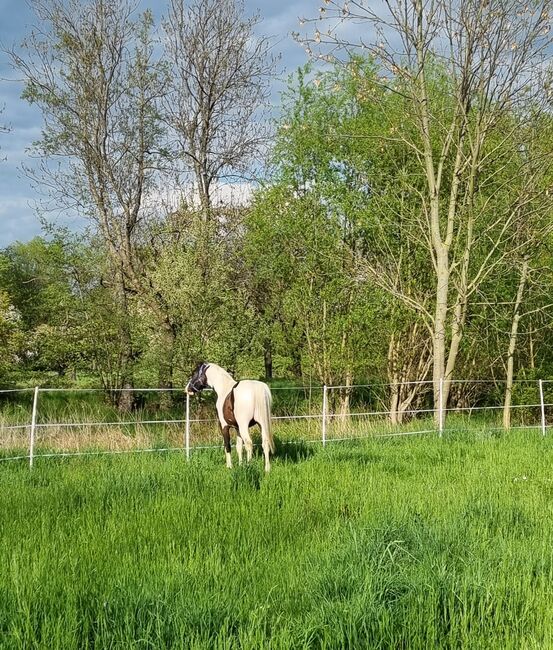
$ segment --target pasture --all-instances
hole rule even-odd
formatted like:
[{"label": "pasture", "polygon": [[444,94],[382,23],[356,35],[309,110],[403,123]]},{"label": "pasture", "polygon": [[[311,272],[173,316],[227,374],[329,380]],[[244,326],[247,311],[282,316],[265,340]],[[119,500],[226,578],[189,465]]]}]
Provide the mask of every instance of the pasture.
[{"label": "pasture", "polygon": [[259,454],[251,465],[227,471],[221,450],[196,452],[187,464],[181,452],[39,460],[31,472],[24,460],[0,463],[0,648],[10,648],[303,648],[544,648],[553,645],[553,441],[533,430],[495,436],[475,429],[446,435],[442,440],[433,435],[333,443],[324,449],[319,445],[281,445],[271,473],[265,477]]}]

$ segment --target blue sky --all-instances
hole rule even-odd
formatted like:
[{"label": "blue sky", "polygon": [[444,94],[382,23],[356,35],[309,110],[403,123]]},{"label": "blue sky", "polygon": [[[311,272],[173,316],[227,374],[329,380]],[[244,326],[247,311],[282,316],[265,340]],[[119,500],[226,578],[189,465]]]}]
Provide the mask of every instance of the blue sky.
[{"label": "blue sky", "polygon": [[[5,106],[4,112],[0,116],[0,124],[7,124],[12,130],[7,134],[0,134],[0,158],[6,158],[0,164],[0,249],[17,240],[26,241],[41,233],[41,226],[35,210],[35,204],[39,194],[32,188],[28,179],[21,173],[20,166],[30,161],[26,151],[31,143],[40,136],[41,116],[39,111],[20,99],[21,84],[15,80],[15,74],[10,68],[6,55],[0,52],[0,107]],[[245,0],[246,12],[252,13],[258,10],[262,19],[257,31],[261,34],[273,37],[275,42],[275,51],[282,54],[280,69],[283,73],[282,78],[274,80],[273,96],[277,97],[283,86],[283,78],[307,61],[305,52],[291,37],[291,32],[299,30],[298,16],[316,16],[321,2],[314,0]],[[0,0],[0,45],[5,49],[19,43],[35,22],[32,10],[24,0]],[[158,17],[162,15],[166,5],[163,0],[142,0],[141,6],[150,7]],[[74,219],[67,222],[68,227],[78,228],[78,222]]]}]

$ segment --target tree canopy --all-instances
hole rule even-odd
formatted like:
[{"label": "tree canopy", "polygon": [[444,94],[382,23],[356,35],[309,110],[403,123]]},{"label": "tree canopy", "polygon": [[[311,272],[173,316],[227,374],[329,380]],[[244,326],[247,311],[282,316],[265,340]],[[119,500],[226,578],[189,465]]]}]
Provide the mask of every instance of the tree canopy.
[{"label": "tree canopy", "polygon": [[[252,36],[258,18],[247,18],[240,3],[172,3],[164,29],[166,50],[155,48],[156,26],[149,12],[138,16],[127,3],[36,0],[37,15],[49,26],[11,56],[26,80],[25,97],[43,110],[44,130],[35,147],[44,161],[34,175],[58,199],[89,216],[91,229],[80,238],[63,233],[6,248],[0,258],[0,334],[4,343],[0,369],[4,383],[23,381],[26,373],[55,373],[66,382],[82,376],[112,388],[145,383],[167,387],[182,382],[197,359],[210,358],[241,374],[341,385],[340,408],[348,410],[351,384],[368,380],[388,382],[391,419],[401,419],[411,405],[430,397],[424,388],[405,383],[429,378],[446,383],[446,399],[460,403],[467,397],[457,385],[449,395],[448,379],[505,379],[507,401],[514,376],[547,376],[553,371],[552,322],[552,257],[553,119],[549,81],[548,2],[538,2],[508,19],[504,4],[440,0],[432,13],[426,3],[397,0],[385,22],[363,3],[354,3],[360,15],[330,0],[327,10],[378,28],[380,41],[361,40],[358,48],[317,27],[307,49],[320,54],[290,78],[270,140],[266,118],[268,80],[274,69],[269,41]],[[214,188],[248,178],[249,195],[238,202],[217,200]],[[177,199],[167,204],[160,198],[169,186]],[[216,60],[207,43],[217,44]]]}]

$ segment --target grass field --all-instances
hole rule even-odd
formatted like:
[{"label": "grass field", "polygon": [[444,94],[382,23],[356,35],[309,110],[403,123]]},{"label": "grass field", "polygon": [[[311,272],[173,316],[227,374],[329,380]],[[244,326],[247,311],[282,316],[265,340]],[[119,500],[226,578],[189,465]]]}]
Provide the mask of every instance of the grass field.
[{"label": "grass field", "polygon": [[553,648],[553,440],[529,431],[494,437],[479,433],[374,440],[283,448],[269,476],[263,474],[259,457],[252,465],[227,471],[222,452],[198,451],[188,465],[180,453],[40,460],[31,472],[25,462],[11,461],[0,464],[0,648],[416,648]]}]

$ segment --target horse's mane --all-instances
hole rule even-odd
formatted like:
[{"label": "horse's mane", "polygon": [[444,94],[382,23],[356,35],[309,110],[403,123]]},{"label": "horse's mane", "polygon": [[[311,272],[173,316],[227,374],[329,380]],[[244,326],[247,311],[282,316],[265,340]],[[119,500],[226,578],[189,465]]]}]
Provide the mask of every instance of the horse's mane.
[{"label": "horse's mane", "polygon": [[230,373],[226,370],[220,366],[214,363],[209,363],[208,361],[208,366],[215,369],[222,375],[223,375],[232,380],[234,379]]}]

